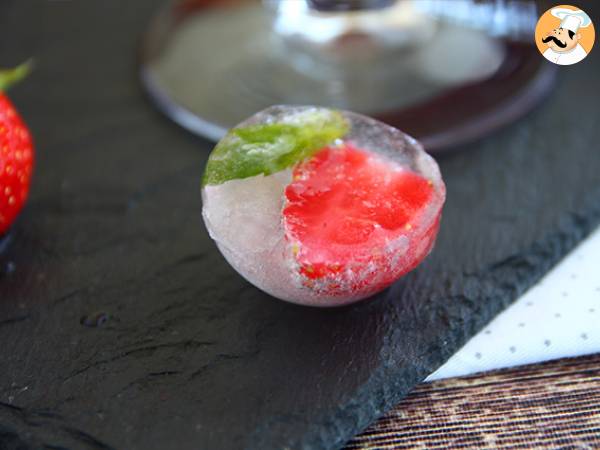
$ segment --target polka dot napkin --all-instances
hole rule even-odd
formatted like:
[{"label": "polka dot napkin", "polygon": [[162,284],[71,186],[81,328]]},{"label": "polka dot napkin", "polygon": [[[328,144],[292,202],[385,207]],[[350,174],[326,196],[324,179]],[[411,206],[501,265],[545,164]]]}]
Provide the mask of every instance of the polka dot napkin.
[{"label": "polka dot napkin", "polygon": [[497,317],[483,330],[473,338],[441,367],[428,377],[426,381],[465,375],[479,372],[566,357],[600,352],[600,227],[573,250],[537,284]]}]

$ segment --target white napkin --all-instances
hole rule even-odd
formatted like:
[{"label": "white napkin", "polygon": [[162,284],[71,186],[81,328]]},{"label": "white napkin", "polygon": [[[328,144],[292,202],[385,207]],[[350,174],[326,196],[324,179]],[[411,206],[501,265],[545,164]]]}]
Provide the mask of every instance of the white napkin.
[{"label": "white napkin", "polygon": [[561,358],[600,352],[600,227],[572,251],[539,282],[496,318],[483,330],[469,341],[441,367],[428,377],[426,381],[466,375],[479,372]]}]

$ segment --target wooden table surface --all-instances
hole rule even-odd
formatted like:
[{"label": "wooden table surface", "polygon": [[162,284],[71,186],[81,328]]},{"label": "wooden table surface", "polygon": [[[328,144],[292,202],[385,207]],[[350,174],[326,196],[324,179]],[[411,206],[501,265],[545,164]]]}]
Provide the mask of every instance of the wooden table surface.
[{"label": "wooden table surface", "polygon": [[587,356],[560,360],[421,384],[394,409],[346,445],[346,450],[422,448],[426,449],[449,448],[527,448],[600,449],[600,354]]}]

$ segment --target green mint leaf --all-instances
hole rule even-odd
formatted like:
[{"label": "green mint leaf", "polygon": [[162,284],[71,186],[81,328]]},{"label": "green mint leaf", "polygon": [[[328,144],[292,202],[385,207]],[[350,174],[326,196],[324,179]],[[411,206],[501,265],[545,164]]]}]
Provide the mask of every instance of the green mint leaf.
[{"label": "green mint leaf", "polygon": [[230,180],[247,178],[261,174],[268,175],[281,171],[310,156],[336,139],[343,137],[349,129],[349,123],[340,112],[327,110],[311,110],[290,117],[286,122],[260,124],[232,129],[217,145],[209,157],[203,179],[203,185],[217,185]]}]

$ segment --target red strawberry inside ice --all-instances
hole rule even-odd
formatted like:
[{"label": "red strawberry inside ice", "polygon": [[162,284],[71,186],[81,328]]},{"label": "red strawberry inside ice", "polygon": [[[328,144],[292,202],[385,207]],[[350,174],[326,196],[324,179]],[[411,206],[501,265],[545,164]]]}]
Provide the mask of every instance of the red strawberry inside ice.
[{"label": "red strawberry inside ice", "polygon": [[333,296],[350,291],[377,291],[416,266],[429,252],[437,231],[438,219],[429,227],[423,228],[422,219],[427,205],[435,194],[431,181],[383,156],[345,144],[340,146],[324,148],[294,169],[292,182],[285,190],[286,206],[283,212],[286,237],[290,243],[302,283]]}]

